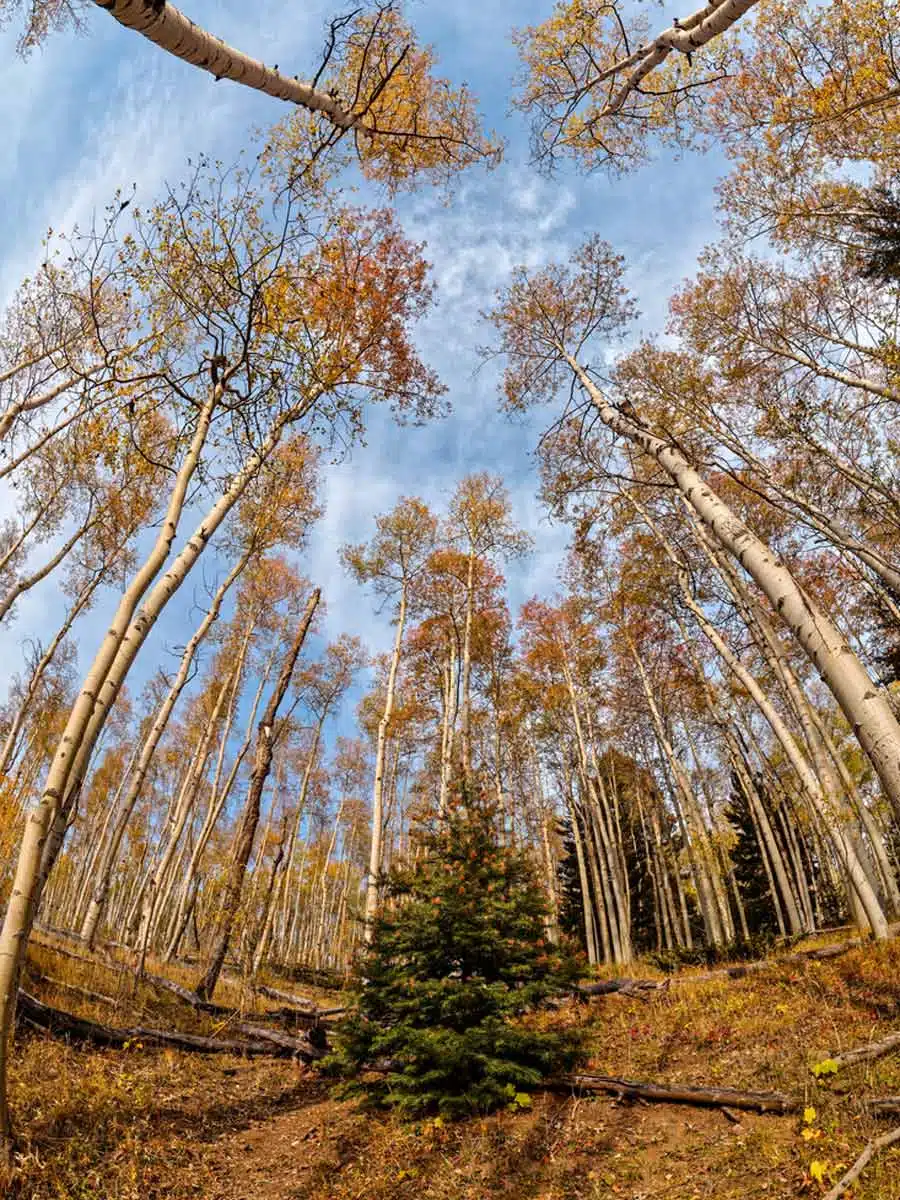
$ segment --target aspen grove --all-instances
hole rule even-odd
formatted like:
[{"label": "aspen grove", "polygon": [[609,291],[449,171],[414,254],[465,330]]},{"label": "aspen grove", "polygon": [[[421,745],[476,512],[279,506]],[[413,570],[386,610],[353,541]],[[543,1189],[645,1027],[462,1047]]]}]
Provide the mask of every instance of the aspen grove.
[{"label": "aspen grove", "polygon": [[[223,1156],[191,1158],[225,1185],[187,1184],[141,1145],[196,1061],[227,1060],[226,1080],[270,1057],[292,1059],[291,1113],[321,1103],[316,1126],[287,1128],[292,1183],[260,1160],[266,1198],[388,1196],[431,1179],[434,1197],[507,1195],[487,1143],[532,1120],[515,1195],[894,1196],[900,1131],[877,1133],[876,1118],[900,1111],[895,1075],[853,1076],[852,1065],[897,1054],[900,878],[900,5],[884,0],[711,0],[690,12],[628,0],[548,0],[502,16],[515,78],[484,68],[484,101],[456,79],[457,42],[433,46],[415,31],[419,10],[386,0],[328,14],[307,64],[268,65],[259,42],[234,45],[166,0],[0,0],[24,72],[65,71],[76,52],[140,65],[270,118],[223,157],[199,143],[153,186],[128,181],[31,248],[0,313],[0,817],[0,1192],[18,1197],[256,1195]],[[801,1123],[753,1160],[713,1158],[698,1186],[647,1148],[608,1149],[644,1132],[645,1110],[593,1100],[618,1131],[582,1161],[575,1146],[576,1093],[724,1111],[737,1139],[788,1113]],[[89,1100],[41,1125],[46,1081],[27,1064],[37,1042],[116,1075],[136,1052],[155,1057],[144,1126],[80,1143]],[[838,1049],[780,1075],[779,1021],[805,987]],[[684,211],[645,252],[640,204],[693,173],[716,194],[704,217]],[[247,1090],[210,1141],[266,1124],[279,1104]],[[392,1115],[375,1117],[324,1090],[329,1074]],[[681,1061],[678,1041],[707,1008],[722,1019]],[[364,1151],[361,1130],[392,1130],[410,1152]],[[332,1121],[349,1131],[330,1161],[308,1147]],[[751,1009],[757,1022],[740,1055],[722,1050]],[[848,955],[845,973],[816,984],[818,963]],[[512,460],[524,429],[535,467]],[[479,1116],[459,1135],[443,1121]]]}]

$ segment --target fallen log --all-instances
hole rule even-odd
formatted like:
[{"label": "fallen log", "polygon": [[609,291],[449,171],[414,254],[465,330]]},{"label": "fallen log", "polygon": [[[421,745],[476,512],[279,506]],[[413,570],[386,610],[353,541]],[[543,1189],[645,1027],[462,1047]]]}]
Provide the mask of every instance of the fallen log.
[{"label": "fallen log", "polygon": [[280,1032],[271,1030],[252,1024],[241,1023],[234,1026],[236,1031],[261,1041],[267,1041],[291,1053],[309,1061],[324,1057],[329,1048],[325,1031],[320,1027],[310,1031],[307,1038],[299,1039]]},{"label": "fallen log", "polygon": [[106,955],[102,957],[93,956],[78,952],[50,941],[46,941],[32,934],[31,941],[41,948],[68,958],[85,963],[95,968],[110,970],[119,973],[126,973],[129,969],[126,965]]},{"label": "fallen log", "polygon": [[866,1101],[865,1105],[871,1115],[878,1117],[881,1116],[889,1116],[900,1115],[900,1096],[889,1096]]},{"label": "fallen log", "polygon": [[900,1126],[893,1130],[875,1139],[868,1144],[850,1169],[835,1186],[826,1195],[823,1200],[837,1200],[854,1184],[873,1157],[882,1150],[894,1144],[900,1143]]},{"label": "fallen log", "polygon": [[251,1042],[228,1041],[220,1039],[138,1026],[126,1029],[110,1027],[49,1006],[21,990],[18,996],[18,1014],[21,1020],[40,1030],[101,1046],[119,1048],[135,1043],[166,1046],[186,1051],[210,1054],[221,1053],[249,1056],[281,1056],[294,1055],[311,1062],[322,1055],[313,1047],[297,1042],[297,1046],[288,1047],[274,1043],[272,1038]]},{"label": "fallen log", "polygon": [[863,945],[863,940],[857,938],[845,942],[741,964],[736,964],[716,969],[700,974],[688,976],[676,981],[690,983],[713,981],[720,978],[739,979],[769,969],[790,965],[800,965],[810,961],[823,961],[841,956]]},{"label": "fallen log", "polygon": [[577,995],[596,996],[618,993],[634,996],[639,996],[645,993],[667,989],[671,982],[670,977],[663,981],[623,978],[615,978],[586,983],[579,983],[576,989]]},{"label": "fallen log", "polygon": [[193,991],[173,981],[151,973],[143,972],[140,978],[158,990],[164,991],[177,997],[196,1011],[225,1018],[233,1017],[237,1014],[238,1010],[207,1000],[202,1000]]},{"label": "fallen log", "polygon": [[[639,997],[675,984],[692,984],[710,982],[723,978],[739,979],[765,970],[793,964],[801,964],[811,961],[823,961],[839,957],[866,944],[862,938],[854,938],[847,941],[759,960],[720,967],[698,974],[684,974],[680,972],[668,976],[662,981],[641,979],[617,978],[581,983],[577,985],[576,993],[587,996],[599,996],[615,993]],[[896,933],[898,927],[892,927],[892,931]]]},{"label": "fallen log", "polygon": [[330,968],[319,968],[307,966],[300,964],[284,964],[269,962],[266,967],[274,974],[296,982],[306,983],[313,986],[321,987],[327,990],[340,991],[345,987],[347,980],[347,974]]},{"label": "fallen log", "polygon": [[874,1060],[900,1050],[900,1032],[891,1035],[879,1042],[869,1044],[847,1051],[842,1054],[831,1055],[828,1061],[835,1063],[838,1070],[859,1062]]},{"label": "fallen log", "polygon": [[543,1086],[555,1091],[597,1092],[616,1096],[621,1099],[683,1104],[706,1107],[726,1108],[783,1115],[798,1111],[801,1107],[800,1101],[785,1094],[777,1092],[746,1092],[728,1088],[674,1084],[645,1083],[600,1075],[581,1073],[559,1077]]},{"label": "fallen log", "polygon": [[313,1014],[317,1011],[318,1007],[314,1000],[282,991],[278,989],[263,985],[256,985],[253,990],[259,994],[269,999],[277,1000],[291,1007]]}]

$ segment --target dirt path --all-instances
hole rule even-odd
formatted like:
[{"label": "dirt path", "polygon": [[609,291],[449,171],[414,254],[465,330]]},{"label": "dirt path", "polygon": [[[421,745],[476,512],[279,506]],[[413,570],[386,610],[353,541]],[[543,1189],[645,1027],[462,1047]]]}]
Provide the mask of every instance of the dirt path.
[{"label": "dirt path", "polygon": [[792,1133],[782,1118],[748,1116],[735,1125],[720,1113],[616,1103],[607,1099],[569,1100],[547,1097],[536,1102],[534,1111],[441,1129],[429,1123],[404,1127],[331,1099],[316,1085],[306,1102],[266,1117],[254,1118],[243,1128],[225,1133],[199,1151],[161,1195],[168,1200],[340,1200],[554,1200],[596,1200],[626,1196],[631,1200],[696,1200],[707,1197],[765,1197],[795,1195],[789,1176],[777,1170],[765,1175],[747,1169],[762,1144],[790,1140]]}]

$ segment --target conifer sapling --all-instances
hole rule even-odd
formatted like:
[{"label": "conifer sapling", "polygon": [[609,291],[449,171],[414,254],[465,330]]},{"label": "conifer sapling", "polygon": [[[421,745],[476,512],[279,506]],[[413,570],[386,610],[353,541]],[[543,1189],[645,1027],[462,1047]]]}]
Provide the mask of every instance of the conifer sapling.
[{"label": "conifer sapling", "polygon": [[423,827],[416,861],[392,871],[385,882],[385,911],[375,920],[370,944],[358,972],[356,1009],[339,1031],[339,1047],[331,1065],[342,1074],[356,1074],[367,1065],[379,1067],[350,1086],[380,1104],[390,1105],[411,1116],[437,1112],[445,1118],[484,1113],[511,1102],[527,1103],[527,1093],[549,1075],[570,1068],[582,1058],[578,1035],[539,1028],[525,1016],[550,998],[572,988],[575,962],[546,941],[544,896],[526,853],[498,841],[496,811],[484,794],[463,789],[450,801],[446,815]]}]

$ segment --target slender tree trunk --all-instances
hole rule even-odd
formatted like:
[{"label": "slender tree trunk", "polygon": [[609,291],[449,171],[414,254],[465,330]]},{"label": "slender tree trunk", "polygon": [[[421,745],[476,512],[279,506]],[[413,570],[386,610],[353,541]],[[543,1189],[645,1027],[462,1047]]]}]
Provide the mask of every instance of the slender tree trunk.
[{"label": "slender tree trunk", "polygon": [[281,835],[272,864],[269,882],[264,901],[262,927],[252,959],[251,972],[253,976],[257,975],[266,957],[271,937],[276,911],[276,899],[280,889],[281,882],[285,875],[285,840],[287,833],[285,817]]},{"label": "slender tree trunk", "polygon": [[271,765],[275,739],[275,722],[279,708],[287,691],[299,655],[320,600],[321,592],[317,588],[311,595],[271,696],[265,708],[259,725],[255,757],[247,797],[236,834],[230,867],[226,880],[218,933],[207,969],[196,987],[197,995],[206,1001],[212,997],[227,952],[235,917],[239,906],[246,868],[251,854],[259,818],[261,796]]},{"label": "slender tree trunk", "polygon": [[471,781],[472,773],[471,708],[471,675],[472,629],[474,617],[474,577],[475,555],[471,550],[468,557],[466,589],[466,609],[462,661],[462,695],[461,728],[462,763],[464,776],[467,781]]},{"label": "slender tree trunk", "polygon": [[615,409],[580,365],[560,347],[561,352],[586,392],[604,423],[657,461],[720,544],[743,566],[766,596],[801,645],[836,700],[873,765],[899,815],[900,811],[900,727],[887,697],[876,687],[836,626],[812,598],[797,583],[786,566],[712,490],[679,450]]},{"label": "slender tree trunk", "polygon": [[441,764],[441,772],[439,806],[439,815],[443,816],[446,810],[453,769],[454,735],[459,704],[458,655],[457,637],[455,631],[448,637],[448,653],[442,717]]},{"label": "slender tree trunk", "polygon": [[207,612],[183,652],[178,671],[144,743],[136,770],[132,776],[122,814],[104,858],[81,932],[82,939],[91,947],[101,918],[120,844],[129,820],[140,796],[155,753],[179,698],[187,682],[196,653],[219,614],[226,595],[248,563],[251,554],[248,550],[235,565],[219,587]]},{"label": "slender tree trunk", "polygon": [[571,784],[566,787],[566,797],[576,854],[585,930],[586,947],[589,964],[593,966],[600,962],[600,955],[597,940],[595,913],[588,877],[586,858],[579,820],[571,793]]},{"label": "slender tree trunk", "polygon": [[384,705],[377,733],[372,812],[372,826],[365,906],[365,939],[367,943],[371,941],[374,920],[379,908],[380,883],[383,864],[384,788],[384,778],[389,727],[394,707],[396,684],[401,655],[407,605],[408,584],[405,579],[401,588],[394,645],[389,670]]}]

